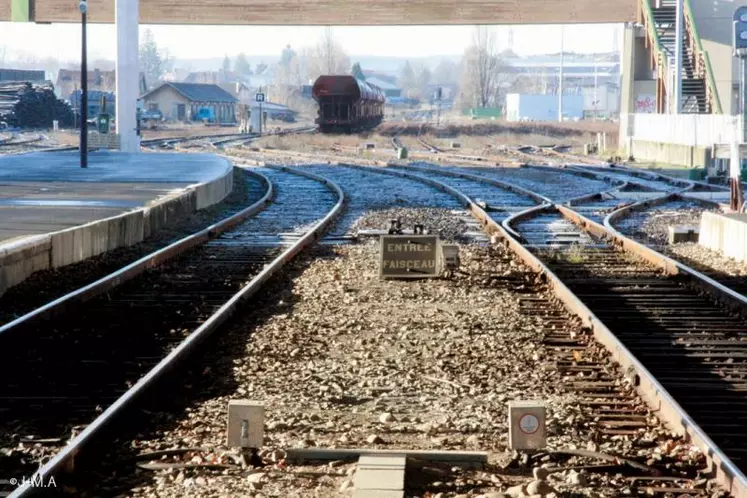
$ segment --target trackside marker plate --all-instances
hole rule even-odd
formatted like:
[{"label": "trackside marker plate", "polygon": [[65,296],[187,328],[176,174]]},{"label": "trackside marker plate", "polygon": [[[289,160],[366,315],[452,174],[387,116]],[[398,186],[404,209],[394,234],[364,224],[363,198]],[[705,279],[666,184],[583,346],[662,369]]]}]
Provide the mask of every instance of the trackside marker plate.
[{"label": "trackside marker plate", "polygon": [[438,258],[440,243],[438,236],[406,235],[381,235],[380,240],[380,278],[418,278],[437,277],[440,271]]}]

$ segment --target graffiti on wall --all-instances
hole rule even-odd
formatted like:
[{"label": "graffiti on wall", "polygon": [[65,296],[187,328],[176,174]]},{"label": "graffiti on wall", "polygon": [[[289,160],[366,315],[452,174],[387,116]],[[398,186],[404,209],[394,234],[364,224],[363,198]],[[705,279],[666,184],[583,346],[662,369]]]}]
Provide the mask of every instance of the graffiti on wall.
[{"label": "graffiti on wall", "polygon": [[656,113],[656,101],[654,95],[639,95],[635,97],[634,110],[635,113]]}]

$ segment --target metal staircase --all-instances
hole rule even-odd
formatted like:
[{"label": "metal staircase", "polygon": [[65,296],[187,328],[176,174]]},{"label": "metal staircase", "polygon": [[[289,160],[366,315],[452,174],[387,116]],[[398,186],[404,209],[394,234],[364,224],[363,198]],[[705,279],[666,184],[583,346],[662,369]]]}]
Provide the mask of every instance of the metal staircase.
[{"label": "metal staircase", "polygon": [[[657,74],[657,110],[661,113],[667,112],[667,99],[674,92],[672,71],[675,65],[676,47],[676,0],[640,0],[639,21],[646,29],[647,44],[651,50],[651,63]],[[707,52],[703,49],[696,29],[689,0],[685,0],[683,44],[682,51],[683,56],[681,77],[682,85],[682,113],[722,113],[721,108]]]}]

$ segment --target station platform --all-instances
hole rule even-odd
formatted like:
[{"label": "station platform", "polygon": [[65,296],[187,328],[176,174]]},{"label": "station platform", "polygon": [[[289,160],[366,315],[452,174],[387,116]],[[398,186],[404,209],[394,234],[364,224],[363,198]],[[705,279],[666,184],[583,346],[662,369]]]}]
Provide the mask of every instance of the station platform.
[{"label": "station platform", "polygon": [[112,249],[138,243],[159,229],[190,213],[221,201],[233,188],[233,168],[228,160],[209,154],[91,152],[87,168],[81,168],[77,151],[64,151],[0,156],[0,294],[39,269],[63,266]]}]

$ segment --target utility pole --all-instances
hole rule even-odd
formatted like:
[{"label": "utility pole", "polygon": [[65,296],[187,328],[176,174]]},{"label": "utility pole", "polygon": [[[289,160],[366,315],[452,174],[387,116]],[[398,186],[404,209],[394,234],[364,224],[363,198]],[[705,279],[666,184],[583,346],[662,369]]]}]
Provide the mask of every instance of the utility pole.
[{"label": "utility pole", "polygon": [[596,54],[594,54],[594,95],[593,93],[594,100],[594,104],[593,108],[594,114],[594,120],[598,117],[597,113],[598,113],[597,109],[598,101],[598,69],[596,57]]},{"label": "utility pole", "polygon": [[558,97],[558,121],[561,122],[563,121],[563,93],[564,61],[564,25],[561,24],[560,45],[560,57],[559,74]]},{"label": "utility pole", "polygon": [[80,142],[80,164],[81,168],[87,168],[88,158],[88,125],[87,121],[88,103],[88,97],[87,92],[88,88],[87,81],[87,49],[86,30],[87,0],[81,0],[79,4],[79,10],[82,16],[82,44],[81,77],[81,119]]}]

